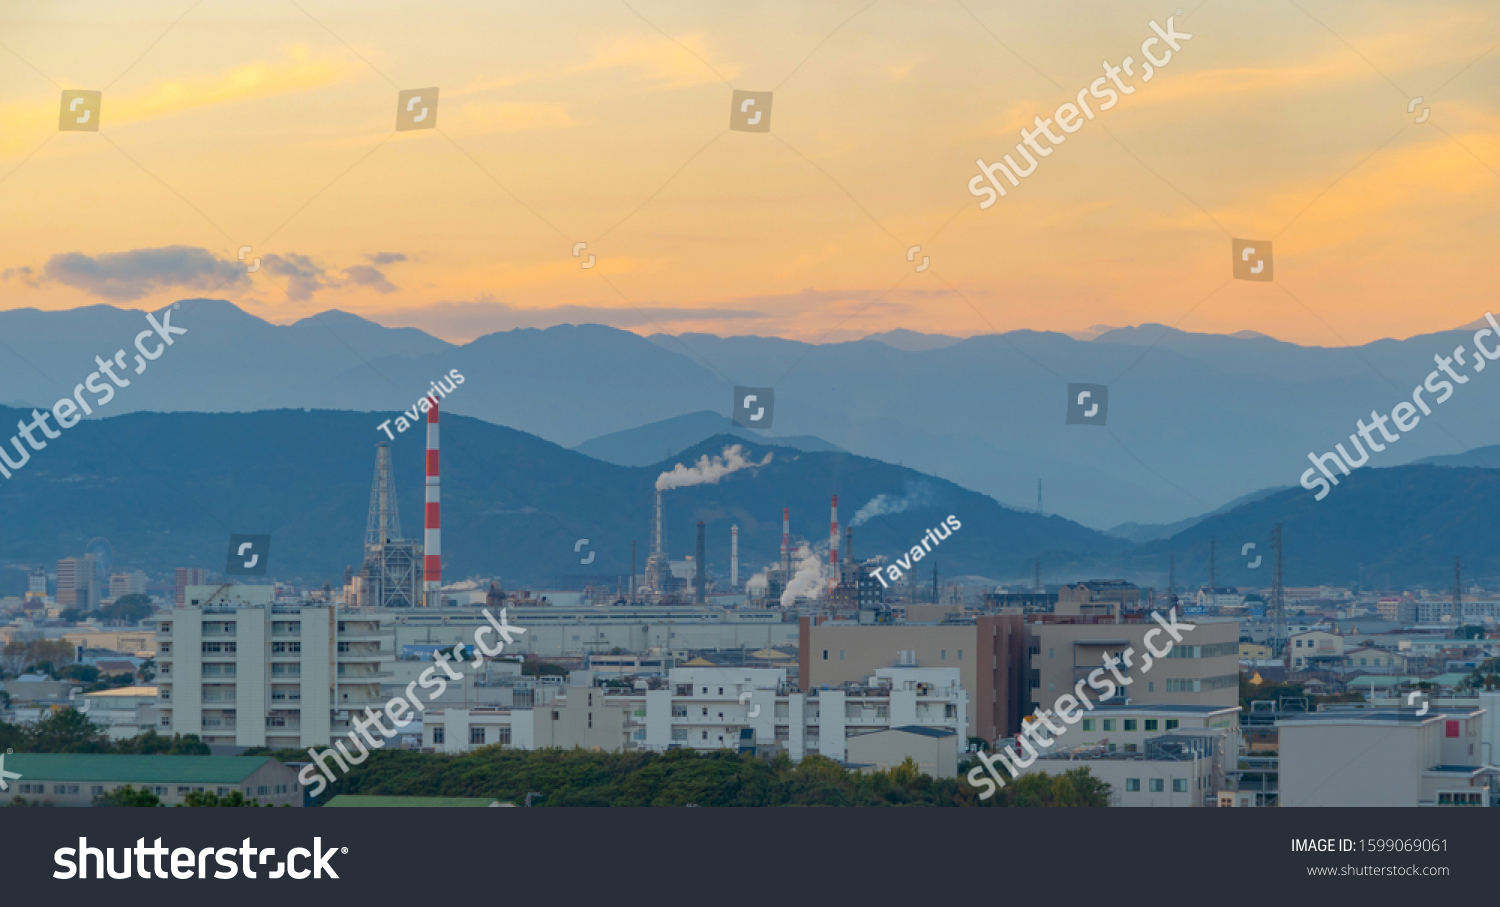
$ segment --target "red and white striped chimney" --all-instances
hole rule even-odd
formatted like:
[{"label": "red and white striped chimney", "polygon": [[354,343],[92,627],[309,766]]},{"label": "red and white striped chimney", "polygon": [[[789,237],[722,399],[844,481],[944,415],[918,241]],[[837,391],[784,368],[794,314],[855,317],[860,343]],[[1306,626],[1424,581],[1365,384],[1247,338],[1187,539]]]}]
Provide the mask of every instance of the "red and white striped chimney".
[{"label": "red and white striped chimney", "polygon": [[431,406],[427,416],[427,449],[425,495],[424,562],[424,607],[440,607],[441,571],[439,439],[438,398],[428,396]]},{"label": "red and white striped chimney", "polygon": [[839,578],[839,533],[837,495],[833,495],[831,501],[831,532],[830,555],[830,563],[835,583]]}]

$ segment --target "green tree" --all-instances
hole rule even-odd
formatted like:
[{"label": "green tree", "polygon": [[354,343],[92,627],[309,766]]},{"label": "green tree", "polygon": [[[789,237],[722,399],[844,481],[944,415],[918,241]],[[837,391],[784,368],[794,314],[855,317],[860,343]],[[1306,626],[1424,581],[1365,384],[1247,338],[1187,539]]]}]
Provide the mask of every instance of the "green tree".
[{"label": "green tree", "polygon": [[58,679],[74,680],[84,684],[94,684],[100,679],[100,672],[97,667],[79,664],[71,664],[57,672]]},{"label": "green tree", "polygon": [[150,755],[160,754],[173,755],[210,755],[211,751],[208,745],[202,742],[198,735],[187,735],[175,734],[170,737],[161,736],[153,729],[148,729],[135,737],[115,741],[113,746],[116,753]]},{"label": "green tree", "polygon": [[122,596],[114,601],[111,605],[101,610],[101,614],[106,620],[136,623],[151,616],[153,610],[150,596],[134,593]]},{"label": "green tree", "polygon": [[109,753],[112,747],[102,729],[90,722],[86,716],[70,707],[52,713],[25,730],[25,751],[36,753]]},{"label": "green tree", "polygon": [[91,805],[102,807],[158,807],[162,805],[160,800],[155,793],[145,788],[137,790],[128,785],[95,797]]},{"label": "green tree", "polygon": [[148,658],[141,664],[137,670],[137,675],[140,681],[145,684],[149,684],[154,680],[156,673],[157,665],[154,658]]}]

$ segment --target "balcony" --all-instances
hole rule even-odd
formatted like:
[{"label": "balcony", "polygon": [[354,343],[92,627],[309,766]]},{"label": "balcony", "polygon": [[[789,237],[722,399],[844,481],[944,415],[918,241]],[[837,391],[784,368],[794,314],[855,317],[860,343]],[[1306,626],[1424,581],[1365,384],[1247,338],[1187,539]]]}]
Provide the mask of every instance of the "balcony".
[{"label": "balcony", "polygon": [[234,719],[226,719],[204,718],[202,721],[202,726],[204,730],[233,730],[237,727]]}]

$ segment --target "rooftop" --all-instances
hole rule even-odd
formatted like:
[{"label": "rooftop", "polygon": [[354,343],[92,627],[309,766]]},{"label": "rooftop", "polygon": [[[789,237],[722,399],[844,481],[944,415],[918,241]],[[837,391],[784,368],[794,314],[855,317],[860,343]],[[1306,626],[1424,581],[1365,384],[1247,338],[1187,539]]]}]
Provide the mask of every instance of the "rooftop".
[{"label": "rooftop", "polygon": [[140,783],[226,784],[237,785],[269,762],[276,762],[271,757],[223,756],[73,754],[12,754],[7,757],[6,771],[19,773],[23,778],[57,781]]}]

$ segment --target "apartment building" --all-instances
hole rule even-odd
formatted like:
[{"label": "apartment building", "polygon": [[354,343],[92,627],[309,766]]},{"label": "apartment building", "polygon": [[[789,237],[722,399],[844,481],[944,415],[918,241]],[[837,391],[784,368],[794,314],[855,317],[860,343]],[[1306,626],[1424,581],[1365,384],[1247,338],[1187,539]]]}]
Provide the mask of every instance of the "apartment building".
[{"label": "apartment building", "polygon": [[630,715],[640,704],[619,696],[608,696],[604,688],[588,686],[567,687],[563,695],[547,696],[528,708],[475,707],[458,709],[429,707],[422,715],[422,747],[435,752],[462,753],[497,744],[522,749],[556,748],[618,751],[628,748]]},{"label": "apartment building", "polygon": [[1500,788],[1500,769],[1486,763],[1483,708],[1458,708],[1419,714],[1413,709],[1333,709],[1278,720],[1280,805],[1284,807],[1331,806],[1489,806]]},{"label": "apartment building", "polygon": [[176,568],[174,573],[175,589],[174,605],[180,607],[186,604],[187,590],[189,586],[203,586],[206,582],[205,568]]},{"label": "apartment building", "polygon": [[187,586],[184,605],[156,617],[160,733],[199,734],[209,745],[260,746],[291,749],[325,745],[349,732],[349,712],[385,706],[380,684],[392,678],[389,662],[395,657],[390,613],[370,610],[346,611],[325,603],[275,604],[272,586]]},{"label": "apartment building", "polygon": [[1286,653],[1290,659],[1288,667],[1292,671],[1309,670],[1320,668],[1335,668],[1343,664],[1345,643],[1342,636],[1322,630],[1311,630],[1293,634],[1289,637]]},{"label": "apartment building", "polygon": [[138,571],[112,573],[110,577],[108,593],[111,599],[117,599],[125,595],[134,594],[145,594],[147,586],[147,577],[143,572]]},{"label": "apartment building", "polygon": [[1020,614],[980,615],[971,623],[950,625],[909,623],[865,625],[835,620],[814,624],[811,618],[802,618],[799,624],[799,686],[805,691],[862,681],[889,667],[956,669],[967,698],[966,711],[967,734],[989,740],[1019,731],[1022,713],[1029,712],[1025,681],[1027,628]]},{"label": "apartment building", "polygon": [[1040,772],[1055,776],[1074,769],[1086,769],[1095,777],[1110,785],[1110,805],[1116,807],[1201,807],[1214,795],[1211,760],[1191,750],[1164,749],[1139,753],[1103,752],[1055,754],[1045,754],[1021,770],[1023,776]]},{"label": "apartment building", "polygon": [[[1058,697],[1073,690],[1076,684],[1104,665],[1107,657],[1121,658],[1127,648],[1134,651],[1130,668],[1118,668],[1131,681],[1116,697],[1138,704],[1234,706],[1238,703],[1239,661],[1239,621],[1231,619],[1202,619],[1192,624],[1180,621],[1182,641],[1174,645],[1166,658],[1155,658],[1149,671],[1143,670],[1146,634],[1161,627],[1154,619],[1039,616],[1039,621],[1030,625],[1030,708],[1051,708]],[[1164,630],[1151,637],[1156,648],[1160,651],[1171,639]]]},{"label": "apartment building", "polygon": [[64,609],[76,608],[81,611],[97,610],[100,603],[100,591],[93,554],[81,557],[60,559],[57,563],[57,588],[55,600],[58,607]]},{"label": "apartment building", "polygon": [[481,708],[430,710],[424,715],[423,746],[442,752],[459,753],[498,743],[520,748],[575,747],[606,750],[641,749],[663,752],[674,748],[784,750],[794,761],[814,752],[842,761],[848,759],[847,740],[858,735],[894,728],[943,730],[959,741],[967,741],[967,695],[961,686],[958,669],[882,668],[862,681],[800,694],[788,684],[786,669],[740,668],[674,668],[661,689],[641,690],[573,686],[554,702],[529,709]]}]

